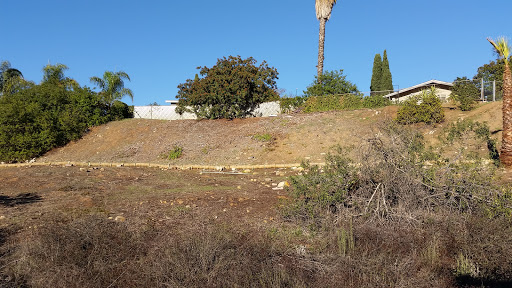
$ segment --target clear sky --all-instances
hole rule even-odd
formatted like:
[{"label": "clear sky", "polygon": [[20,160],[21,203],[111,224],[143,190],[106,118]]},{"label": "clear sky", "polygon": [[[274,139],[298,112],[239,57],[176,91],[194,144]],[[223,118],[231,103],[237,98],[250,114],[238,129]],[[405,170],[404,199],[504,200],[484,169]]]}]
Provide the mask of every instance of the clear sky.
[{"label": "clear sky", "polygon": [[[198,66],[213,66],[219,58],[230,55],[253,56],[259,63],[264,60],[279,71],[278,87],[286,90],[287,94],[300,94],[313,82],[316,72],[318,44],[318,27],[313,0],[261,0],[257,1],[211,0],[179,1],[173,0],[0,0],[0,60],[7,60],[24,74],[25,78],[39,83],[42,78],[42,69],[48,62],[68,65],[67,76],[76,79],[81,85],[94,86],[88,81],[91,76],[102,76],[105,70],[128,72],[132,81],[125,84],[134,91],[134,102],[124,99],[128,104],[145,105],[156,102],[164,106],[165,100],[176,99],[177,85],[196,75]],[[386,48],[395,87],[405,88],[432,79],[451,82],[458,76],[474,76],[478,67],[496,58],[486,37],[508,36],[512,38],[512,0],[431,0],[427,1],[407,0],[338,0],[326,29],[325,71],[343,69],[347,79],[356,84],[361,91],[369,91],[374,56]]]}]

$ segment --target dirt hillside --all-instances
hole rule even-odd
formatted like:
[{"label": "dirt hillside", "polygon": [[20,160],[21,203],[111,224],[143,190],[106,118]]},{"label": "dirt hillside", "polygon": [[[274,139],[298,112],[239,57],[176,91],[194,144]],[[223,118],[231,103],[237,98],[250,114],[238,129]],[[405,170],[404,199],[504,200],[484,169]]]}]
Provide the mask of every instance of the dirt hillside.
[{"label": "dirt hillside", "polygon": [[[154,163],[180,165],[188,164],[217,165],[234,165],[296,163],[308,158],[312,162],[323,161],[323,155],[334,145],[357,145],[377,133],[378,123],[396,117],[397,107],[392,106],[379,109],[368,109],[352,111],[336,111],[323,113],[278,115],[277,117],[230,120],[189,120],[173,121],[134,119],[123,120],[92,128],[82,139],[51,151],[36,161],[41,162],[68,161],[89,162]],[[427,141],[435,142],[436,137],[448,123],[466,118],[488,123],[492,131],[498,132],[502,128],[501,113],[501,102],[483,104],[473,111],[465,112],[445,106],[446,119],[444,123],[435,126],[419,125],[413,126],[425,134]],[[181,147],[183,152],[181,158],[174,160],[166,160],[166,154],[176,146]],[[501,139],[500,133],[495,133],[494,137]]]}]

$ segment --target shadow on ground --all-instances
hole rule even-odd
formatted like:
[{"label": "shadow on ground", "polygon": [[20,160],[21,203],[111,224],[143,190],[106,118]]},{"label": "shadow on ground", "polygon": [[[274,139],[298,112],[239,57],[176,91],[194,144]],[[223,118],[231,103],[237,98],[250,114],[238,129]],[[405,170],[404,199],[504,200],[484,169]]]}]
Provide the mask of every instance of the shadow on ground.
[{"label": "shadow on ground", "polygon": [[20,205],[29,204],[41,201],[42,200],[41,196],[38,195],[33,193],[24,193],[13,197],[0,195],[0,206],[13,207]]}]

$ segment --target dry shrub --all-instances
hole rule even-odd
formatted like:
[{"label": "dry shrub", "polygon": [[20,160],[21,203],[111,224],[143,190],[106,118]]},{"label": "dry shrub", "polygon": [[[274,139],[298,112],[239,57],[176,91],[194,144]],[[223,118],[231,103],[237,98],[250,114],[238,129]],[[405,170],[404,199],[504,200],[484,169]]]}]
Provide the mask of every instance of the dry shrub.
[{"label": "dry shrub", "polygon": [[25,239],[11,242],[10,251],[2,260],[2,279],[5,278],[5,286],[50,287],[232,287],[236,286],[249,287],[306,287],[306,283],[315,282],[315,276],[308,262],[304,262],[294,254],[288,255],[283,251],[275,251],[268,238],[230,227],[222,227],[215,224],[200,224],[196,227],[175,228],[167,227],[153,228],[143,227],[135,228],[123,223],[113,221],[101,216],[89,216],[66,223],[55,222],[22,234]]}]

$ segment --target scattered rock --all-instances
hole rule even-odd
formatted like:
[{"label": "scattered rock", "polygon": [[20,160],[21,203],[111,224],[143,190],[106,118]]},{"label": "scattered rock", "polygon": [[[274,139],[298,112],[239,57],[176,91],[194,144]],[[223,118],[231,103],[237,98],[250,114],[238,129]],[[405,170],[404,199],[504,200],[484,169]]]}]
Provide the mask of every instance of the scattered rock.
[{"label": "scattered rock", "polygon": [[252,171],[250,169],[246,169],[242,172],[245,173],[249,173]]},{"label": "scattered rock", "polygon": [[122,216],[116,216],[114,219],[114,221],[119,222],[125,222],[126,220],[126,218]]},{"label": "scattered rock", "polygon": [[87,168],[83,168],[83,167],[79,169],[81,172],[89,172],[91,171]]},{"label": "scattered rock", "polygon": [[265,178],[264,181],[267,182],[272,182],[272,179],[270,178]]},{"label": "scattered rock", "polygon": [[237,189],[242,189],[242,186],[237,186]]},{"label": "scattered rock", "polygon": [[0,220],[2,220],[6,219],[6,216],[2,216],[4,215],[0,216]]}]

